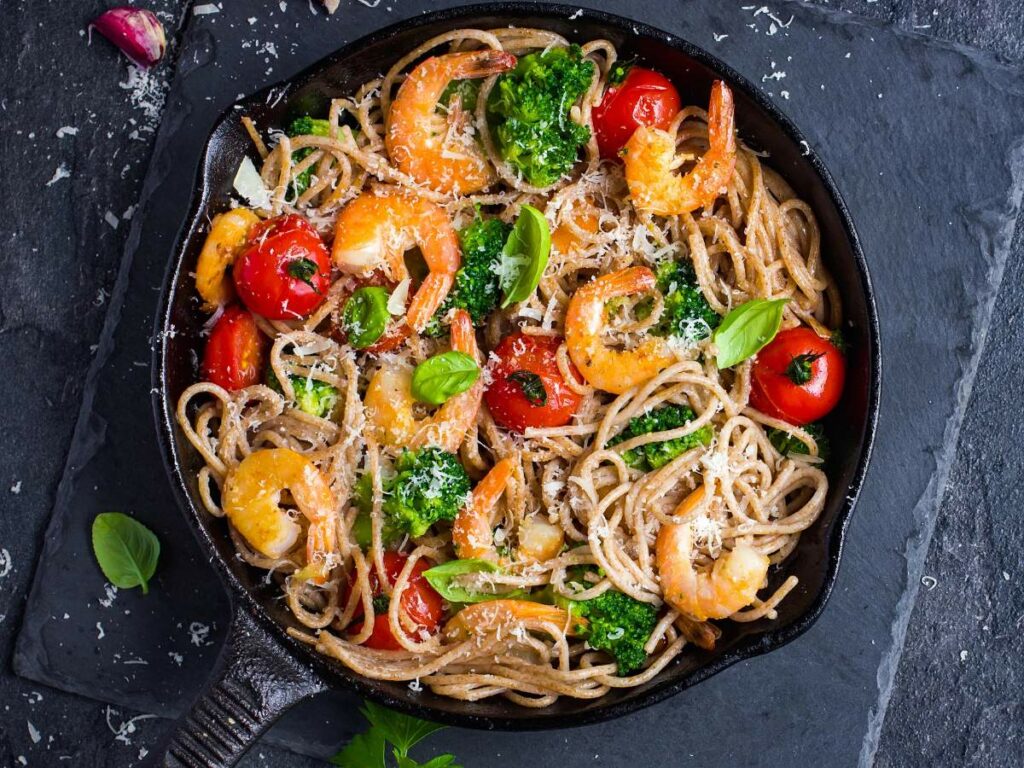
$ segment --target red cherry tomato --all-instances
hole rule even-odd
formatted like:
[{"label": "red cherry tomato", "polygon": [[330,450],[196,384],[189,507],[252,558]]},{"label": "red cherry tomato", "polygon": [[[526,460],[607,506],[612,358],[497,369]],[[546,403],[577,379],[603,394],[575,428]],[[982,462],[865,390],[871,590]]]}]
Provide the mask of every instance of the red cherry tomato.
[{"label": "red cherry tomato", "polygon": [[226,308],[212,329],[203,355],[202,370],[203,379],[231,391],[241,389],[261,382],[265,339],[258,329],[252,314],[236,304]]},{"label": "red cherry tomato", "polygon": [[[425,560],[421,559],[415,563],[401,598],[403,611],[420,628],[431,634],[437,631],[444,613],[443,599],[421,574],[430,567]],[[364,644],[370,648],[388,650],[403,650],[391,631],[387,611],[375,611],[374,626],[371,634]],[[386,551],[383,556],[388,585],[394,585],[407,560],[407,556],[396,552]],[[382,592],[377,572],[374,567],[369,576],[373,597],[379,597]],[[360,622],[352,627],[351,632],[355,634],[361,631],[364,623]],[[356,620],[364,614],[360,605],[355,614]]]},{"label": "red cherry tomato", "polygon": [[666,130],[681,108],[681,101],[678,91],[667,78],[658,72],[633,65],[621,83],[607,88],[600,103],[593,110],[593,123],[602,159],[615,159],[622,148],[641,124]]},{"label": "red cherry tomato", "polygon": [[233,276],[239,297],[250,310],[269,319],[283,320],[305,318],[323,302],[329,288],[330,262],[329,252],[316,230],[303,218],[297,215],[284,215],[256,225],[251,232],[249,245],[238,257],[233,268]]},{"label": "red cherry tomato", "polygon": [[781,331],[770,343],[759,352],[752,368],[750,401],[752,406],[763,413],[799,426],[818,420],[831,411],[839,401],[845,381],[845,361],[841,352],[829,341],[805,326]]},{"label": "red cherry tomato", "polygon": [[[557,365],[557,350],[562,342],[560,338],[533,336],[516,333],[503,338],[495,350],[489,369],[491,382],[484,394],[484,399],[493,418],[499,425],[516,432],[522,432],[529,427],[556,427],[568,424],[583,398],[569,388]],[[580,376],[574,367],[570,364],[573,375]]]}]

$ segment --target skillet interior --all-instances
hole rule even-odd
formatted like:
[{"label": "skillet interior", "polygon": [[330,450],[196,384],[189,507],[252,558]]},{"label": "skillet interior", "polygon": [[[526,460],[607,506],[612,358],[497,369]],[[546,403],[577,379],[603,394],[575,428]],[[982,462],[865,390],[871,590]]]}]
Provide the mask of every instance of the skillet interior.
[{"label": "skillet interior", "polygon": [[[866,267],[850,220],[831,178],[793,125],[751,84],[715,58],[685,42],[635,22],[593,11],[569,22],[570,9],[533,4],[505,4],[445,10],[396,25],[355,42],[284,84],[262,91],[224,112],[208,140],[196,198],[170,267],[157,322],[162,344],[155,403],[172,483],[200,540],[208,548],[239,603],[273,627],[283,643],[314,666],[327,681],[424,718],[470,727],[512,729],[555,728],[592,722],[634,711],[703,680],[739,660],[777,648],[804,632],[820,614],[835,579],[845,526],[865,472],[877,415],[880,364],[877,323]],[[415,694],[404,684],[367,680],[321,657],[287,637],[280,627],[298,626],[273,587],[263,584],[261,573],[238,560],[223,523],[202,511],[195,477],[203,462],[172,418],[180,393],[198,378],[204,316],[198,311],[192,277],[208,217],[227,208],[237,164],[253,148],[237,117],[247,113],[261,129],[282,125],[296,113],[325,113],[331,97],[347,93],[386,70],[400,55],[432,36],[457,27],[497,27],[511,24],[547,27],[577,42],[600,37],[612,40],[623,58],[635,58],[664,72],[679,86],[685,104],[704,102],[713,79],[724,78],[734,89],[739,133],[748,144],[771,155],[765,162],[782,174],[815,211],[821,227],[823,258],[840,286],[851,349],[845,395],[840,405],[826,420],[833,447],[829,496],[820,520],[804,534],[784,570],[771,574],[772,587],[792,572],[801,582],[780,606],[778,620],[739,624],[722,623],[724,633],[717,649],[709,653],[691,647],[645,686],[614,690],[601,699],[587,701],[563,699],[541,711],[521,708],[499,698],[470,704],[437,696],[425,689]]]}]

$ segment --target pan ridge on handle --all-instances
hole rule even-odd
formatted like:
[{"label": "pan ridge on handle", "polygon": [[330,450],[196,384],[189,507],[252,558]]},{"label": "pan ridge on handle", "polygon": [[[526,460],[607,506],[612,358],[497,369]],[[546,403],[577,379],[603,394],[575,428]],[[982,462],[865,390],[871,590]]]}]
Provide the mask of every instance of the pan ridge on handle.
[{"label": "pan ridge on handle", "polygon": [[191,707],[174,725],[166,742],[156,750],[147,765],[153,768],[228,768],[235,765],[271,725],[293,705],[326,689],[326,684],[314,670],[301,663],[243,608],[236,604],[230,630],[213,676]]}]

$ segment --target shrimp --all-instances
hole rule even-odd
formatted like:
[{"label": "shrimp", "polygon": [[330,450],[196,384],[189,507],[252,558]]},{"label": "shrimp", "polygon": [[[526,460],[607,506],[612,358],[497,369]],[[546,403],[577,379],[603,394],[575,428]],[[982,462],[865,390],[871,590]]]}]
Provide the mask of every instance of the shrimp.
[{"label": "shrimp", "polygon": [[[483,559],[499,561],[498,554],[493,542],[492,512],[513,474],[515,463],[512,458],[504,458],[495,464],[485,477],[474,488],[469,501],[456,517],[452,529],[452,539],[457,556],[461,559]],[[561,527],[552,524],[538,514],[523,519],[518,531],[519,543],[517,550],[520,560],[530,562],[544,561],[556,556],[564,543],[564,533]]]},{"label": "shrimp", "polygon": [[379,194],[365,192],[350,202],[338,215],[332,249],[333,262],[344,272],[364,277],[381,269],[391,281],[398,283],[410,276],[403,257],[405,252],[415,246],[419,247],[429,271],[410,302],[405,315],[405,327],[401,332],[401,339],[411,331],[420,332],[445,299],[454,282],[455,275],[461,264],[461,254],[456,232],[447,213],[437,205],[412,193],[390,191]]},{"label": "shrimp", "polygon": [[633,204],[638,209],[660,215],[675,215],[709,207],[728,185],[734,172],[737,151],[734,124],[734,104],[731,89],[721,81],[715,81],[712,87],[708,116],[708,134],[709,148],[688,173],[680,176],[671,171],[677,166],[675,135],[662,130],[642,125],[633,134],[623,150],[625,174]]},{"label": "shrimp", "polygon": [[249,230],[261,220],[253,211],[241,207],[217,215],[213,218],[197,262],[195,273],[196,290],[204,301],[204,308],[211,311],[230,302],[234,296],[233,285],[226,272],[247,243]]},{"label": "shrimp", "polygon": [[[377,441],[390,446],[405,446],[415,449],[428,445],[435,445],[453,453],[457,451],[470,427],[475,423],[483,395],[483,382],[480,378],[467,390],[450,398],[429,417],[419,420],[414,413],[416,402],[411,393],[412,369],[406,366],[384,364],[369,382],[364,404],[371,433]],[[466,353],[479,362],[479,351],[471,318],[465,310],[457,310],[453,315],[451,330],[452,349]]]},{"label": "shrimp", "polygon": [[447,86],[454,80],[481,78],[511,70],[516,64],[516,57],[502,51],[488,49],[470,52],[454,53],[429,58],[417,66],[403,82],[389,111],[386,135],[386,147],[390,157],[400,170],[438,192],[468,194],[484,189],[496,179],[496,175],[471,133],[459,130],[459,123],[464,121],[461,103],[450,108],[448,120],[437,106]]},{"label": "shrimp", "polygon": [[282,494],[287,491],[298,510],[307,518],[309,524],[306,536],[306,566],[296,573],[297,578],[323,584],[337,559],[336,518],[336,500],[326,480],[314,464],[304,456],[290,449],[276,448],[256,450],[228,473],[223,489],[223,508],[230,522],[253,548],[270,558],[282,558],[295,546],[302,529],[289,511],[281,506]]},{"label": "shrimp", "polygon": [[[696,572],[692,560],[692,526],[688,521],[680,524],[666,524],[661,527],[656,542],[656,560],[663,596],[666,602],[681,613],[697,621],[726,618],[753,602],[767,575],[769,558],[747,545],[740,544],[718,558],[710,572]],[[684,515],[700,504],[706,492],[703,484],[689,495],[675,511],[675,516]]]},{"label": "shrimp", "polygon": [[573,362],[587,382],[597,388],[616,394],[621,394],[647,381],[676,359],[665,339],[650,336],[633,349],[613,349],[605,345],[601,337],[605,330],[606,302],[616,297],[652,291],[657,283],[653,273],[648,267],[631,267],[620,271],[601,276],[579,288],[570,301],[565,321],[567,349]]},{"label": "shrimp", "polygon": [[499,633],[510,633],[527,623],[545,622],[564,628],[567,635],[573,636],[581,633],[588,623],[586,619],[572,616],[569,611],[558,607],[521,599],[500,599],[469,605],[457,613],[445,626],[445,634],[456,639],[464,639],[475,634]]}]

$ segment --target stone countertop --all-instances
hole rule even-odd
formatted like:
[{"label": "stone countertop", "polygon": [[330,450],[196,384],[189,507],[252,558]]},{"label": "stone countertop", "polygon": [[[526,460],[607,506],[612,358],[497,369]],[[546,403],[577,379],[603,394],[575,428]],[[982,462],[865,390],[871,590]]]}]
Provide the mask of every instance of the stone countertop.
[{"label": "stone countertop", "polygon": [[[173,58],[146,78],[131,77],[104,40],[89,46],[85,26],[105,6],[93,0],[46,4],[13,1],[0,40],[5,83],[0,88],[0,153],[6,164],[0,183],[11,212],[0,225],[0,257],[5,278],[0,289],[0,350],[8,361],[33,361],[33,365],[9,365],[0,387],[4,394],[0,496],[5,501],[0,526],[0,688],[6,692],[0,724],[0,766],[34,765],[125,766],[136,764],[160,731],[126,712],[24,681],[10,673],[11,649],[80,402],[82,384],[105,313],[105,302],[123,251],[126,224],[138,196],[160,117]],[[1024,294],[1024,227],[1019,225],[974,385],[962,394],[969,402],[942,510],[930,546],[917,602],[907,625],[893,628],[906,639],[893,685],[884,684],[871,734],[878,740],[876,763],[881,766],[946,765],[1002,766],[1024,763],[1024,566],[1024,494],[1018,482],[1024,468],[1019,407],[1024,336],[1016,326]],[[1015,61],[1024,61],[1024,0],[988,0],[983,5],[944,0],[815,0],[819,4],[894,22],[903,28],[982,48]],[[248,758],[249,765],[301,766],[313,761],[260,746]],[[177,0],[149,2],[171,30],[190,4]],[[968,153],[973,145],[968,126],[959,126]]]}]

